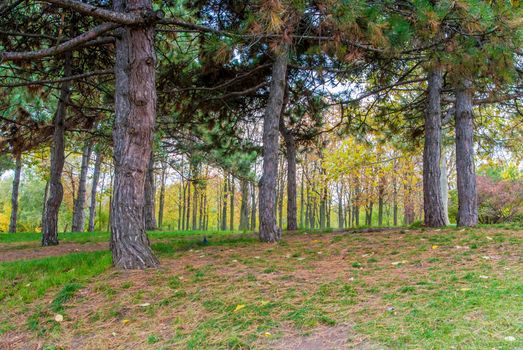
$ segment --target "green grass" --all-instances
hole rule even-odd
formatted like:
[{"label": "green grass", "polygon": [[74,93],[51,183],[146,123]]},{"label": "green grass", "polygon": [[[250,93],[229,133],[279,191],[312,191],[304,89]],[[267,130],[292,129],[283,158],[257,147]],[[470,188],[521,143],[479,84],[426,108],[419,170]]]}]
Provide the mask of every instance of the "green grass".
[{"label": "green grass", "polygon": [[[283,336],[282,332],[290,327],[298,334],[314,333],[318,329],[349,323],[355,325],[355,340],[365,336],[382,347],[393,349],[517,349],[523,346],[523,320],[521,312],[523,285],[521,258],[522,232],[500,228],[460,229],[449,228],[441,230],[407,230],[403,234],[375,233],[284,235],[284,242],[272,245],[260,244],[253,235],[207,235],[210,243],[203,245],[200,236],[188,237],[170,233],[152,242],[153,251],[162,259],[162,269],[129,275],[109,271],[111,254],[104,252],[80,253],[60,257],[0,264],[0,285],[8,287],[1,289],[0,302],[27,321],[22,328],[39,336],[50,346],[64,349],[64,338],[73,337],[89,329],[97,329],[97,337],[123,343],[141,339],[140,349],[259,349],[265,341]],[[89,292],[95,295],[97,304],[88,309],[91,298],[77,298],[80,286],[89,287]],[[18,326],[0,316],[0,334]],[[72,319],[72,309],[79,304],[86,313],[84,319]],[[58,325],[50,312],[61,312],[68,321]],[[166,321],[169,332],[159,324]],[[514,336],[513,343],[505,339]]]},{"label": "green grass", "polygon": [[[188,231],[174,231],[170,232],[156,231],[152,231],[148,232],[149,238],[155,240],[169,239],[173,237],[207,236],[218,236],[242,234],[242,231],[197,231],[190,230]],[[79,233],[67,232],[65,233],[59,233],[59,238],[60,242],[88,243],[105,242],[109,240],[110,236],[108,232],[83,232]],[[11,243],[36,242],[41,240],[41,233],[29,232],[22,232],[13,234],[5,233],[0,233],[0,243]]]}]

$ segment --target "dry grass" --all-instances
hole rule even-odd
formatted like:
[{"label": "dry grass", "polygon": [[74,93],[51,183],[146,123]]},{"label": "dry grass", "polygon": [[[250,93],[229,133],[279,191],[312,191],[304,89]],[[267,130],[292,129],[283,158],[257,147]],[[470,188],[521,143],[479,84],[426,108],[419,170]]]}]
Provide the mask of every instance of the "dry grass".
[{"label": "dry grass", "polygon": [[[162,268],[154,271],[109,271],[94,278],[65,305],[63,322],[54,321],[55,314],[49,306],[58,291],[54,290],[36,301],[3,312],[1,322],[9,323],[11,330],[0,336],[0,344],[17,348],[22,344],[53,346],[57,349],[210,349],[284,348],[293,344],[321,344],[326,337],[344,347],[369,348],[372,343],[394,348],[483,348],[521,346],[522,316],[517,311],[523,296],[521,249],[523,232],[482,229],[461,231],[450,229],[434,231],[400,231],[346,234],[289,234],[282,243],[270,245],[254,242],[241,242],[233,246],[226,244],[175,252],[162,259]],[[517,341],[507,343],[506,336],[514,336]],[[444,320],[450,327],[440,325]]]}]

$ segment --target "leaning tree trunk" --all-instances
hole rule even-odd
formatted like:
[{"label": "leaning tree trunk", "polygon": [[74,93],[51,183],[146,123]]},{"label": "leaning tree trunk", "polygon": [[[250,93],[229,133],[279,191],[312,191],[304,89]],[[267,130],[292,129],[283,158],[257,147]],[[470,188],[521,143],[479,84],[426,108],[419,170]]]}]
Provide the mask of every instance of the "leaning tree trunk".
[{"label": "leaning tree trunk", "polygon": [[11,204],[11,211],[9,229],[9,233],[16,233],[17,223],[18,206],[19,188],[21,172],[22,166],[21,153],[17,151],[15,159],[16,162],[15,171],[12,189]]},{"label": "leaning tree trunk", "polygon": [[148,230],[153,230],[157,229],[156,219],[155,214],[155,192],[154,169],[154,157],[152,152],[151,152],[146,174],[145,181],[144,189],[145,203],[144,209],[145,229]]},{"label": "leaning tree trunk", "polygon": [[78,194],[74,204],[73,216],[72,229],[73,232],[81,232],[84,230],[85,222],[85,216],[84,207],[85,207],[87,175],[90,157],[91,157],[92,145],[92,141],[86,141],[83,151],[82,155],[81,168],[79,182]]},{"label": "leaning tree trunk", "polygon": [[279,121],[283,104],[288,57],[287,45],[280,46],[280,51],[277,56],[272,68],[272,80],[269,98],[264,117],[263,140],[263,173],[260,181],[259,200],[260,230],[259,237],[261,241],[268,242],[277,242],[281,237],[281,229],[277,226],[275,202],[276,196],[276,185],[278,169],[279,133]]},{"label": "leaning tree trunk", "polygon": [[473,140],[474,126],[473,128],[472,97],[471,85],[470,81],[465,81],[461,86],[456,89],[455,122],[456,146],[456,161],[457,179],[458,201],[458,211],[457,226],[475,226],[478,222],[477,197],[476,188],[476,180],[474,160]]},{"label": "leaning tree trunk", "polygon": [[[65,159],[64,150],[65,146],[64,142],[66,106],[70,96],[70,81],[66,81],[62,83],[59,100],[53,123],[54,128],[50,159],[51,157],[49,188],[49,196],[45,208],[45,218],[42,229],[42,246],[47,246],[58,245],[58,216],[60,207],[63,197],[63,187],[61,182],[61,178]],[[66,52],[64,66],[64,77],[70,76],[72,71],[71,54]]]},{"label": "leaning tree trunk", "polygon": [[440,170],[441,146],[441,92],[443,81],[443,71],[439,68],[435,68],[428,74],[428,98],[425,116],[425,140],[423,156],[423,189],[425,225],[431,227],[440,227],[446,225],[441,190],[441,174]]},{"label": "leaning tree trunk", "polygon": [[98,183],[100,175],[100,172],[103,155],[100,151],[96,152],[96,157],[93,175],[91,191],[91,194],[89,210],[89,218],[88,231],[93,232],[95,227],[96,205],[96,198]]},{"label": "leaning tree trunk", "polygon": [[[114,266],[125,269],[140,269],[158,266],[159,262],[153,255],[145,229],[144,210],[144,201],[145,177],[151,152],[156,111],[155,61],[154,44],[154,28],[149,25],[131,27],[125,27],[118,30],[116,37],[115,90],[115,109],[116,115],[113,133],[115,173],[111,211],[111,247]],[[152,10],[151,0],[113,0],[114,10],[121,12],[132,12],[139,13]]]}]

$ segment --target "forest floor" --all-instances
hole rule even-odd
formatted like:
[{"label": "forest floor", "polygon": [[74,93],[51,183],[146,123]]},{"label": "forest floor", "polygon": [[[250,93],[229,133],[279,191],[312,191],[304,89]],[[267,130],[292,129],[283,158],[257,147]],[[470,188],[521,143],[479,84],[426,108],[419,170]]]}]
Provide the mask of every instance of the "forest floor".
[{"label": "forest floor", "polygon": [[[375,349],[518,349],[523,347],[523,231],[498,228],[461,229],[450,228],[441,230],[403,229],[381,232],[284,234],[284,240],[277,244],[262,244],[251,235],[209,235],[209,245],[200,244],[201,237],[183,237],[176,233],[162,233],[152,239],[152,245],[161,262],[159,270],[137,271],[119,271],[112,268],[108,251],[87,251],[90,247],[105,244],[97,239],[81,244],[72,240],[64,245],[74,245],[82,251],[44,258],[0,263],[0,349]],[[10,245],[17,252],[40,250],[28,240],[0,241],[0,255],[8,254]]]}]

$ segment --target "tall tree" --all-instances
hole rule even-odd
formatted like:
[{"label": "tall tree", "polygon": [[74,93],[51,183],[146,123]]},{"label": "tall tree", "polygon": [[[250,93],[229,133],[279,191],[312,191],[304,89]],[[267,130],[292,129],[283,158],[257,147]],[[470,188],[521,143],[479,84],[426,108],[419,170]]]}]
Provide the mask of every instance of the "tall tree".
[{"label": "tall tree", "polygon": [[455,107],[455,124],[456,146],[456,163],[457,179],[458,201],[458,213],[457,222],[458,226],[475,226],[478,222],[478,216],[475,165],[474,162],[474,145],[473,136],[474,132],[473,117],[473,102],[472,85],[469,80],[463,79],[458,84],[455,91],[456,98]]},{"label": "tall tree", "polygon": [[[154,30],[153,23],[145,23],[139,26],[126,26],[118,29],[116,39],[115,84],[115,105],[116,117],[113,133],[115,173],[111,211],[111,247],[114,265],[119,268],[130,269],[140,269],[158,266],[159,262],[153,255],[145,229],[144,208],[144,183],[151,152],[156,113],[156,104]],[[113,0],[114,11],[122,15],[129,14],[152,13],[152,0]]]},{"label": "tall tree", "polygon": [[89,212],[89,216],[88,231],[93,232],[95,227],[96,205],[97,190],[100,174],[103,156],[102,152],[98,149],[96,152],[96,158],[93,173],[93,177],[92,181],[90,201]]},{"label": "tall tree", "polygon": [[145,219],[145,230],[155,230],[157,227],[155,213],[155,191],[156,193],[155,185],[154,162],[154,156],[153,152],[151,152],[146,173],[145,182],[144,194],[145,198],[144,215]]},{"label": "tall tree", "polygon": [[9,233],[15,233],[17,228],[18,205],[19,201],[18,199],[19,195],[19,189],[22,166],[21,152],[17,152],[15,156],[15,169],[11,197],[11,211],[9,227]]},{"label": "tall tree", "polygon": [[279,120],[280,120],[286,82],[285,80],[288,62],[288,44],[282,44],[278,49],[272,68],[272,79],[269,98],[267,104],[264,116],[263,139],[263,170],[259,188],[259,205],[260,227],[259,237],[261,241],[268,242],[277,242],[281,237],[281,229],[277,226],[276,217],[276,191],[278,167],[279,135]]},{"label": "tall tree", "polygon": [[440,227],[446,225],[441,189],[441,171],[440,167],[441,157],[441,91],[443,84],[443,70],[439,67],[433,67],[428,74],[428,95],[425,116],[425,139],[423,155],[423,189],[425,225],[431,227]]},{"label": "tall tree", "polygon": [[85,208],[87,176],[89,164],[90,159],[92,151],[92,140],[87,140],[84,145],[82,154],[81,167],[78,192],[76,199],[74,203],[73,217],[72,228],[72,232],[81,232],[84,230],[85,222]]},{"label": "tall tree", "polygon": [[[45,207],[45,212],[42,230],[42,246],[47,246],[58,245],[58,218],[59,210],[63,197],[63,187],[61,181],[62,174],[65,158],[64,152],[65,146],[64,140],[65,128],[65,121],[67,106],[71,92],[70,90],[71,82],[69,80],[62,82],[57,109],[54,116],[53,123],[54,129],[51,147],[51,157],[49,188],[49,195]],[[66,52],[64,56],[64,77],[66,78],[70,76],[72,72],[72,53]]]}]

